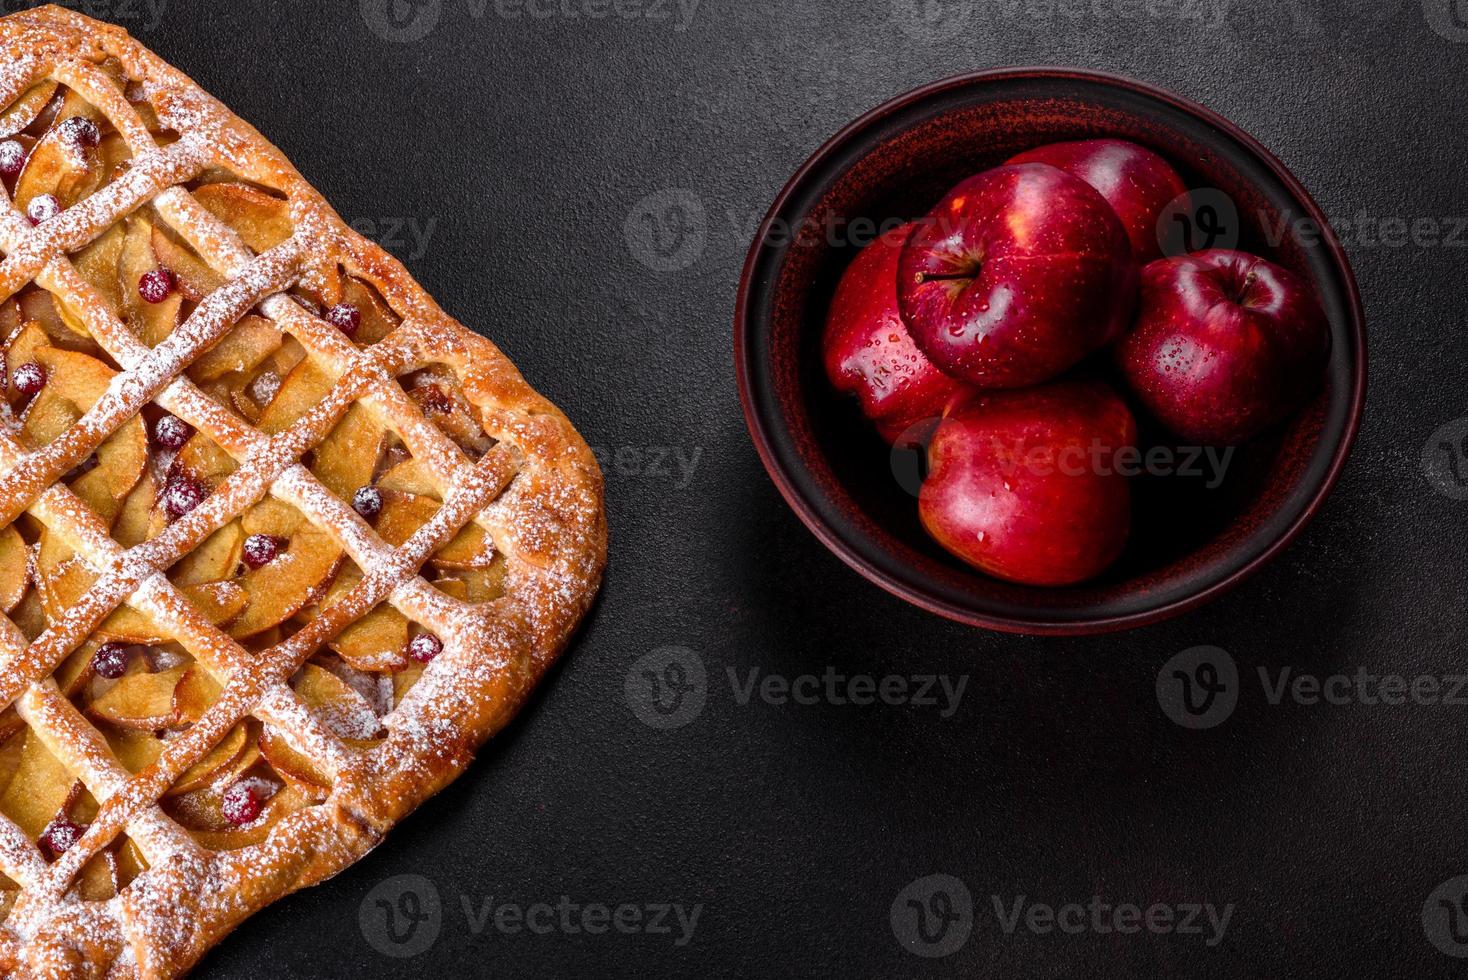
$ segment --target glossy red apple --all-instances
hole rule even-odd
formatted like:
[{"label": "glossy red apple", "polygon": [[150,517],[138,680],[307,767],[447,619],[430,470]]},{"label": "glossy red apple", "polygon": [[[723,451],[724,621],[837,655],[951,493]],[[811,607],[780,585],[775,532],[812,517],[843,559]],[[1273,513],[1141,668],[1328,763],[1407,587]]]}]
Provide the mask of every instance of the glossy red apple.
[{"label": "glossy red apple", "polygon": [[837,389],[858,396],[863,411],[889,443],[895,442],[907,429],[926,419],[938,420],[949,400],[968,387],[942,374],[916,347],[903,322],[898,309],[896,279],[898,258],[915,225],[909,224],[884,235],[858,254],[842,278],[831,305],[824,337],[824,361],[829,378]]},{"label": "glossy red apple", "polygon": [[1050,144],[1011,158],[1009,164],[1030,163],[1049,164],[1076,176],[1097,190],[1111,205],[1123,224],[1138,262],[1142,264],[1163,256],[1158,221],[1170,204],[1187,193],[1186,186],[1174,168],[1159,154],[1129,141],[1114,139],[1094,139]]},{"label": "glossy red apple", "polygon": [[911,236],[899,261],[898,295],[902,316],[919,348],[945,373],[983,388],[1017,388],[1048,380],[1118,336],[1128,323],[1135,301],[1137,269],[1126,234],[1114,210],[1097,191],[1080,179],[1043,163],[999,167],[966,180],[951,191]]},{"label": "glossy red apple", "polygon": [[1141,307],[1135,328],[1118,345],[1117,356],[1124,374],[1143,404],[1174,433],[1200,445],[1228,445],[1245,441],[1295,411],[1319,386],[1330,349],[1330,336],[1324,312],[1310,284],[1288,270],[1245,252],[1217,249],[1153,262],[1143,270]]},{"label": "glossy red apple", "polygon": [[1115,452],[1137,444],[1136,422],[1123,399],[1101,382],[1063,382],[1024,390],[981,392],[954,406],[935,431],[928,450],[929,474],[919,494],[920,518],[930,534],[948,551],[980,570],[1000,578],[1029,585],[1063,586],[1091,579],[1112,564],[1123,551],[1132,525],[1129,479],[1117,470]]}]

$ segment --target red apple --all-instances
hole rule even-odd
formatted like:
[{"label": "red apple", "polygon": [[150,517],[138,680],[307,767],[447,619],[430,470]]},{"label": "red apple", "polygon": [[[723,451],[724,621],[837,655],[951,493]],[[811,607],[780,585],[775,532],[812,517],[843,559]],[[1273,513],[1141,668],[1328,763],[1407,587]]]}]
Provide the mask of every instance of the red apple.
[{"label": "red apple", "polygon": [[950,400],[967,387],[941,373],[918,349],[904,325],[898,309],[896,279],[898,258],[915,225],[908,224],[879,238],[857,256],[841,280],[830,309],[824,337],[824,361],[830,381],[839,390],[857,395],[865,416],[874,422],[883,437],[891,444],[913,425],[926,419],[937,420]]},{"label": "red apple", "polygon": [[917,345],[942,372],[986,389],[1023,387],[1050,379],[1118,336],[1128,323],[1135,301],[1137,269],[1126,234],[1116,214],[1096,190],[1078,178],[1043,163],[999,167],[966,180],[951,191],[911,236],[899,261],[898,295],[902,314]]},{"label": "red apple", "polygon": [[1024,390],[976,393],[954,407],[939,425],[928,449],[929,474],[919,494],[920,518],[930,534],[948,551],[980,570],[1000,578],[1029,585],[1062,586],[1091,579],[1112,564],[1123,551],[1131,526],[1130,484],[1115,464],[1116,451],[1137,445],[1136,423],[1123,399],[1101,382],[1063,382]]},{"label": "red apple", "polygon": [[1125,229],[1138,262],[1142,264],[1163,256],[1158,226],[1161,215],[1172,202],[1188,192],[1180,176],[1166,160],[1156,153],[1132,142],[1115,139],[1093,139],[1046,145],[1014,157],[1008,163],[1042,163],[1054,166],[1081,179],[1100,192],[1118,215]]},{"label": "red apple", "polygon": [[1143,404],[1173,433],[1202,445],[1235,444],[1246,440],[1295,411],[1319,385],[1330,350],[1330,336],[1324,311],[1309,284],[1284,268],[1245,252],[1217,249],[1153,262],[1143,270],[1141,308],[1135,327],[1116,348],[1122,370]]}]

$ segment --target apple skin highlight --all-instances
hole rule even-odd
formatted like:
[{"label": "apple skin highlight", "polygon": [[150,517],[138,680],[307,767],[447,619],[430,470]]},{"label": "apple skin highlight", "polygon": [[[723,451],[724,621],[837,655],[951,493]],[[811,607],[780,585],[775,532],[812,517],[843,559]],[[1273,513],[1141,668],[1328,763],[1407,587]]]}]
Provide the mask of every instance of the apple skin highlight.
[{"label": "apple skin highlight", "polygon": [[902,248],[917,225],[908,224],[883,235],[864,249],[846,270],[833,298],[823,338],[823,358],[827,375],[836,389],[856,396],[866,417],[874,423],[882,437],[891,445],[920,422],[938,420],[949,402],[968,387],[939,371],[917,347],[902,320],[898,306],[896,271]]},{"label": "apple skin highlight", "polygon": [[901,314],[919,348],[942,372],[980,388],[1021,388],[1051,379],[1122,334],[1134,310],[1138,270],[1126,232],[1111,205],[1088,183],[1047,164],[996,167],[958,184],[920,224],[902,251],[897,274]]},{"label": "apple skin highlight", "polygon": [[1163,257],[1159,221],[1172,204],[1187,195],[1187,187],[1178,173],[1162,156],[1133,142],[1116,139],[1092,139],[1051,144],[1017,155],[1009,160],[1008,164],[1041,163],[1054,166],[1084,181],[1098,191],[1114,209],[1125,229],[1139,265]]},{"label": "apple skin highlight", "polygon": [[1137,446],[1137,424],[1122,398],[1099,382],[1063,382],[1024,390],[979,393],[954,406],[938,427],[928,449],[929,474],[919,493],[919,515],[926,530],[947,550],[979,570],[1008,581],[1035,586],[1066,586],[1092,579],[1115,562],[1125,548],[1131,527],[1131,483],[1113,462],[1117,450]]},{"label": "apple skin highlight", "polygon": [[1321,383],[1331,344],[1326,317],[1316,295],[1304,281],[1285,268],[1244,252],[1216,249],[1150,263],[1143,271],[1140,310],[1136,324],[1117,346],[1117,362],[1142,405],[1172,432],[1196,445],[1234,445],[1248,440],[1296,411]]}]

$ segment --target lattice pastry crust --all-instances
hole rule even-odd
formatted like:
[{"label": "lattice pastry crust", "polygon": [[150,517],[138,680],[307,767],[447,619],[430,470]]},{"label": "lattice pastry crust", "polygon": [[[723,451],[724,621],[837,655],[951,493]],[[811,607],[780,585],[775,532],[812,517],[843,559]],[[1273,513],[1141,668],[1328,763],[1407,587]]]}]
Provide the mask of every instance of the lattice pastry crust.
[{"label": "lattice pastry crust", "polygon": [[479,745],[510,719],[574,630],[597,590],[607,548],[601,477],[593,456],[563,414],[528,386],[498,349],[444,314],[394,259],[352,231],[266,139],[121,30],[53,6],[0,18],[0,166],[6,194],[0,205],[0,327],[7,357],[0,392],[0,789],[0,965],[6,976],[159,977],[181,974],[244,918],[291,891],[321,881],[364,855],[398,821],[462,771]]}]

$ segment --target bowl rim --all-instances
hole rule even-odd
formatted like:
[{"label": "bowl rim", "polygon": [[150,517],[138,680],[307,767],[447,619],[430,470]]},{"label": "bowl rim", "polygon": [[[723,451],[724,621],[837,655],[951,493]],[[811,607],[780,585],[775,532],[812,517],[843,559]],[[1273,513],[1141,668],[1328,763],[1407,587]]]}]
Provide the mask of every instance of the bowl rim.
[{"label": "bowl rim", "polygon": [[[1229,592],[1275,558],[1297,538],[1334,489],[1357,440],[1367,392],[1367,350],[1363,307],[1354,271],[1330,222],[1303,184],[1267,147],[1228,119],[1202,105],[1156,85],[1116,73],[1079,67],[1031,65],[984,69],[943,78],[895,96],[860,115],[823,142],[792,175],[772,202],[745,257],[736,299],[733,338],[736,381],[746,424],[761,462],[789,507],[824,546],[859,574],[891,594],[925,610],[967,625],[1021,635],[1074,636],[1108,633],[1153,624],[1191,611]],[[1258,553],[1203,589],[1157,606],[1112,616],[1082,617],[1063,621],[986,614],[938,600],[920,589],[887,574],[850,548],[818,515],[789,478],[754,399],[750,381],[748,321],[755,269],[769,241],[772,227],[788,201],[826,159],[874,125],[904,110],[954,89],[1013,79],[1078,80],[1128,90],[1163,102],[1214,127],[1255,155],[1297,200],[1320,233],[1319,242],[1340,275],[1355,359],[1347,414],[1329,465],[1304,507],[1284,531]]]}]

